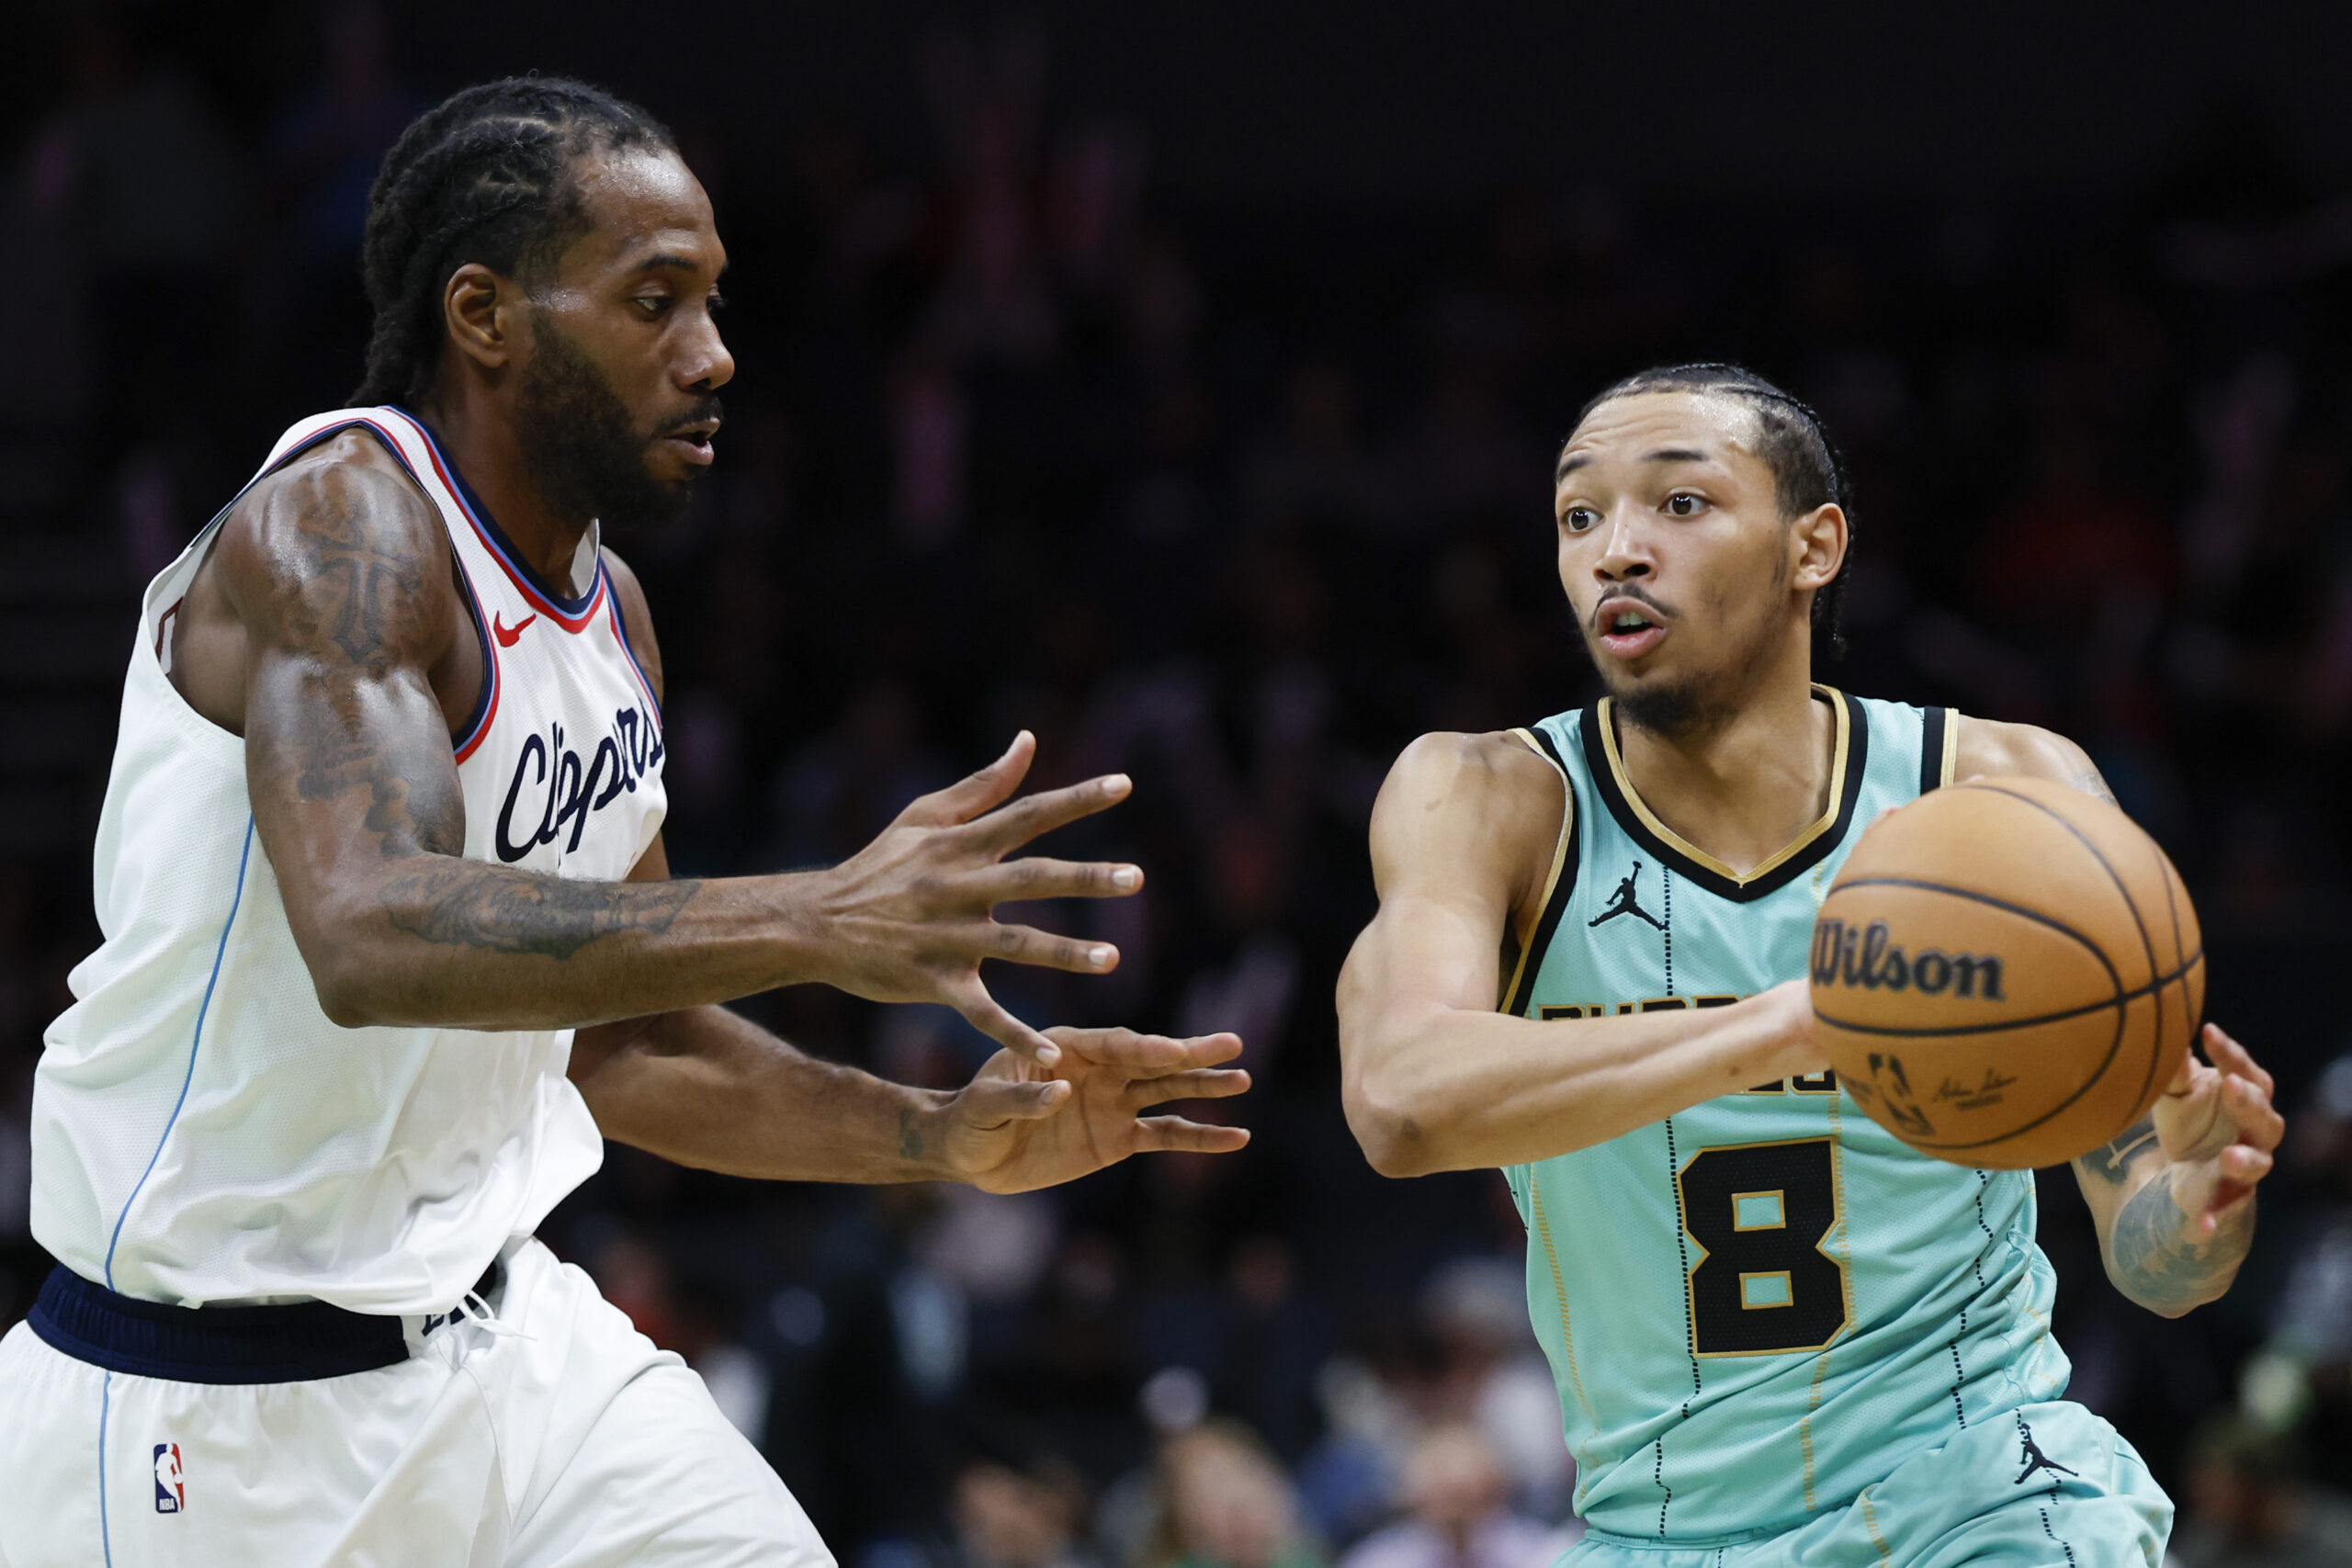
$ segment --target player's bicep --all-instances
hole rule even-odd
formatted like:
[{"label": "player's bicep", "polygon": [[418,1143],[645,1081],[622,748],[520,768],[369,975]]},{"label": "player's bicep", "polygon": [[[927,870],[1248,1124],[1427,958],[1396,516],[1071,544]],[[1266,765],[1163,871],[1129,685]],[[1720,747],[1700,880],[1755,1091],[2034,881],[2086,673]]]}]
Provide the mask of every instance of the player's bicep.
[{"label": "player's bicep", "polygon": [[255,513],[221,538],[216,565],[247,636],[245,743],[248,784],[257,829],[285,887],[300,935],[307,910],[329,887],[351,883],[337,868],[427,852],[455,854],[462,849],[465,818],[445,716],[429,675],[448,647],[458,611],[447,574],[446,538],[427,502],[395,480],[341,465],[294,476],[260,496]]}]

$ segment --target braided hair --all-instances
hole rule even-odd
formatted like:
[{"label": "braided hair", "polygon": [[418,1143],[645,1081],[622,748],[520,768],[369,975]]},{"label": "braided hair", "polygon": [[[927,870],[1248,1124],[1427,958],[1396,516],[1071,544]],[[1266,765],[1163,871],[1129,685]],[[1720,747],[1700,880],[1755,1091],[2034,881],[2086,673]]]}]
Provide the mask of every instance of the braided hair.
[{"label": "braided hair", "polygon": [[364,380],[350,397],[353,407],[417,398],[428,389],[445,337],[442,294],[457,267],[474,262],[526,283],[587,227],[572,167],[582,153],[639,148],[674,152],[671,132],[643,109],[596,87],[568,78],[526,75],[464,88],[411,122],[390,150],[371,188],[363,250],[363,280],[375,314]]},{"label": "braided hair", "polygon": [[1813,625],[1829,653],[1842,655],[1846,649],[1840,627],[1842,602],[1852,562],[1850,488],[1843,461],[1815,411],[1792,394],[1747,367],[1724,362],[1696,362],[1644,369],[1613,383],[1588,401],[1577,414],[1577,426],[1601,404],[1622,397],[1656,392],[1691,392],[1728,396],[1746,403],[1756,412],[1760,427],[1758,455],[1774,474],[1776,501],[1783,517],[1793,517],[1833,502],[1848,513],[1849,529],[1848,552],[1836,577],[1816,592],[1812,607]]}]

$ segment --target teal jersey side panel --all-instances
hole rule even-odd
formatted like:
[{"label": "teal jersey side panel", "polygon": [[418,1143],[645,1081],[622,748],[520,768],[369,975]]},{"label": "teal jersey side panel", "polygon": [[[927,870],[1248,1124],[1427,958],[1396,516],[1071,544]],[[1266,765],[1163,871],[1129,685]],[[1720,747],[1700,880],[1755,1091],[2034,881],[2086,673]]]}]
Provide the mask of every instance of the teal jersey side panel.
[{"label": "teal jersey side panel", "polygon": [[[1720,1098],[1593,1147],[1506,1171],[1528,1231],[1531,1314],[1553,1367],[1579,1478],[1577,1508],[1593,1527],[1614,1534],[1696,1544],[1781,1531],[1848,1503],[1906,1456],[2064,1388],[2070,1368],[2047,1329],[2054,1279],[2036,1244],[2032,1174],[1964,1169],[1914,1152],[1873,1123],[1826,1073]],[[1946,714],[1823,691],[1839,716],[1841,776],[1833,780],[1831,815],[1786,856],[1740,881],[1680,841],[1646,812],[1611,757],[1605,712],[1577,711],[1545,720],[1535,731],[1569,781],[1575,842],[1506,1009],[1557,1021],[1559,1049],[1573,1049],[1579,1019],[1639,1010],[1716,1006],[1805,975],[1816,908],[1855,840],[1873,818],[1939,783],[1949,748]]]}]

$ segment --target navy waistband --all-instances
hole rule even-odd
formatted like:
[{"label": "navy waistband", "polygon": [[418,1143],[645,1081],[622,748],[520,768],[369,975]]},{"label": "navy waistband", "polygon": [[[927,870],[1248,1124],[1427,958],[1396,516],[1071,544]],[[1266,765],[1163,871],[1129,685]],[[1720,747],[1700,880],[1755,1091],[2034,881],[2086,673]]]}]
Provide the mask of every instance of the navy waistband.
[{"label": "navy waistband", "polygon": [[[273,1305],[187,1308],[126,1296],[85,1279],[61,1264],[50,1274],[27,1318],[28,1326],[53,1348],[85,1362],[132,1375],[205,1384],[255,1384],[315,1381],[377,1370],[404,1360],[410,1354],[401,1317],[356,1313],[318,1301]],[[499,1266],[494,1262],[474,1289],[485,1297],[497,1286]],[[427,1321],[428,1331],[453,1314]]]}]

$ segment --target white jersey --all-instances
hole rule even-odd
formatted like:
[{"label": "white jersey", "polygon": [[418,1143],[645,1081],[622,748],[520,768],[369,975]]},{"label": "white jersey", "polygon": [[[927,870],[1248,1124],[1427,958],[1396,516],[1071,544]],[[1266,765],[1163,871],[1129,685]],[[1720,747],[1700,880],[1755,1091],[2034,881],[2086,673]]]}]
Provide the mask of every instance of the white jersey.
[{"label": "white jersey", "polygon": [[[33,1096],[31,1220],[38,1241],[74,1272],[128,1295],[185,1305],[308,1297],[374,1314],[439,1313],[454,1306],[511,1236],[526,1234],[601,1162],[602,1141],[583,1101],[566,1077],[571,1032],[336,1027],[322,1012],[252,818],[243,741],[198,716],[166,678],[170,622],[220,525],[217,518],[145,592],[95,852],[95,899],[104,943],[70,976],[75,1003],[50,1028]],[[361,425],[386,442],[441,513],[483,646],[485,680],[477,709],[453,744],[466,812],[465,858],[581,878],[623,879],[650,844],[664,815],[659,707],[636,661],[592,528],[572,577],[589,590],[566,600],[535,579],[418,421],[396,409],[344,410],[300,422],[278,441],[262,472],[337,432]]]}]

